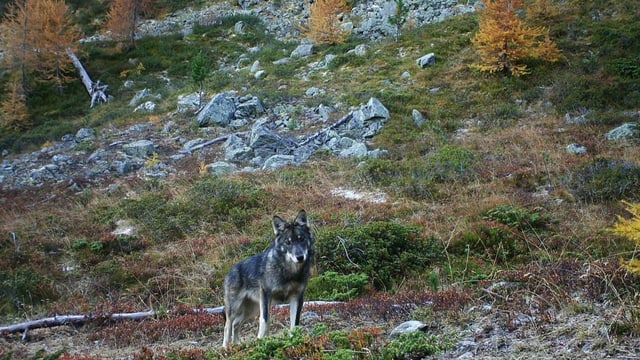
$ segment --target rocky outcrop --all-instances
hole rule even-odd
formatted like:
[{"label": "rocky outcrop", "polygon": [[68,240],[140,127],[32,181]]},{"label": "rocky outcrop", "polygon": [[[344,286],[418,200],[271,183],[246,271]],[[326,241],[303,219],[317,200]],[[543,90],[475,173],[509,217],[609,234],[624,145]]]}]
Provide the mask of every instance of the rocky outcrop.
[{"label": "rocky outcrop", "polygon": [[[176,173],[181,161],[190,156],[199,156],[199,152],[215,153],[218,159],[205,167],[210,174],[219,176],[238,171],[273,170],[284,166],[304,164],[318,149],[326,150],[340,157],[364,158],[370,156],[378,156],[385,151],[379,149],[369,150],[366,142],[380,131],[391,115],[384,105],[374,98],[334,122],[327,120],[331,107],[325,106],[303,109],[290,105],[267,109],[260,99],[250,94],[240,96],[234,92],[218,93],[194,120],[202,127],[203,134],[213,133],[226,134],[210,140],[197,136],[190,138],[179,136],[180,130],[173,120],[167,120],[166,124],[154,123],[136,124],[125,130],[105,128],[98,135],[94,129],[84,128],[73,134],[64,135],[61,141],[40,150],[10,159],[6,157],[0,165],[0,189],[21,189],[55,184],[69,187],[76,191],[89,182],[98,184],[122,177],[164,178]],[[294,136],[289,125],[293,114],[304,114]],[[210,151],[213,146],[220,146],[223,150],[216,152]],[[207,122],[201,121],[202,113],[206,113]],[[178,103],[183,102],[186,97],[178,97]],[[328,123],[323,129],[318,127]]]}]

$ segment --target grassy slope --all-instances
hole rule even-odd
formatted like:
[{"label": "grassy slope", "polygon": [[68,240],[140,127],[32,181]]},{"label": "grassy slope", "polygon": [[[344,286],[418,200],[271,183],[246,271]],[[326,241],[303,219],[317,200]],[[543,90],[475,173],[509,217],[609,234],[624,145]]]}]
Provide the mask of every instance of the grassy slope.
[{"label": "grassy slope", "polygon": [[[0,246],[0,279],[2,324],[43,314],[133,310],[221,305],[221,278],[234,261],[264,248],[270,236],[270,217],[276,213],[291,216],[299,208],[305,208],[315,222],[320,239],[328,231],[380,221],[418,227],[421,241],[434,239],[443,246],[443,256],[394,283],[389,293],[402,294],[411,289],[430,293],[436,288],[463,292],[476,288],[479,281],[522,280],[521,273],[538,274],[550,285],[531,290],[541,298],[553,297],[552,303],[567,304],[580,271],[557,280],[556,264],[608,264],[592,282],[608,285],[593,291],[592,298],[607,298],[629,303],[634,281],[615,266],[619,258],[632,256],[633,245],[604,231],[622,211],[618,202],[576,198],[569,179],[597,158],[624,160],[638,166],[638,143],[614,143],[604,140],[604,133],[615,126],[636,119],[625,112],[640,108],[637,55],[640,51],[640,32],[636,2],[580,2],[567,6],[550,20],[552,35],[567,58],[556,65],[532,63],[532,75],[519,79],[483,75],[467,69],[475,56],[469,41],[477,27],[475,16],[466,16],[418,29],[407,29],[398,42],[373,43],[366,59],[343,55],[360,42],[322,48],[310,59],[276,67],[270,64],[296,45],[276,42],[263,33],[258,19],[244,17],[224,20],[222,25],[196,29],[194,36],[141,40],[139,49],[129,54],[114,54],[109,44],[87,46],[85,60],[90,73],[110,84],[121,84],[120,72],[136,67],[128,58],[143,63],[146,70],[128,78],[163,93],[167,112],[178,94],[192,91],[188,62],[201,49],[210,56],[214,70],[232,62],[249,47],[261,44],[263,51],[250,55],[249,64],[258,59],[269,75],[265,81],[257,81],[246,71],[230,74],[215,72],[209,83],[211,93],[244,87],[273,107],[285,99],[298,99],[311,105],[344,103],[342,110],[376,96],[392,112],[392,120],[374,141],[374,146],[390,150],[389,158],[359,164],[354,160],[339,160],[321,153],[302,167],[263,173],[235,175],[223,181],[199,175],[199,161],[190,160],[180,164],[190,176],[166,181],[119,180],[119,189],[111,194],[92,188],[75,195],[55,188],[1,195],[0,223],[4,239]],[[84,126],[126,125],[149,120],[162,123],[162,118],[131,115],[125,104],[135,90],[117,88],[118,98],[112,103],[89,113],[80,87],[69,85],[69,95],[56,100],[42,88],[31,107],[37,127],[29,133],[2,135],[0,145],[18,150],[26,140],[35,146]],[[391,197],[387,203],[374,204],[327,196],[336,187],[384,191]],[[133,238],[115,238],[110,233],[119,219],[131,219],[140,224],[141,233]],[[330,53],[339,56],[329,71],[311,73],[307,83],[295,75]],[[565,112],[580,112],[591,111],[587,125],[564,125]],[[419,70],[414,60],[432,50],[439,57],[435,67]],[[565,146],[575,142],[586,145],[590,153],[583,157],[567,154]],[[303,92],[312,85],[328,90],[323,99],[306,99]],[[230,30],[239,18],[250,25],[246,35],[230,37]],[[423,128],[416,128],[410,116],[415,108],[429,119]],[[167,90],[157,76],[164,71],[178,90]],[[51,201],[40,202],[50,192],[60,195]],[[63,265],[80,265],[76,271],[64,272]],[[15,232],[20,246],[18,251],[10,235]],[[551,193],[547,196],[535,196],[543,187]],[[455,136],[460,128],[470,128],[464,136]],[[196,134],[199,130],[186,126],[184,132]],[[412,75],[407,81],[400,78],[405,70]]]}]

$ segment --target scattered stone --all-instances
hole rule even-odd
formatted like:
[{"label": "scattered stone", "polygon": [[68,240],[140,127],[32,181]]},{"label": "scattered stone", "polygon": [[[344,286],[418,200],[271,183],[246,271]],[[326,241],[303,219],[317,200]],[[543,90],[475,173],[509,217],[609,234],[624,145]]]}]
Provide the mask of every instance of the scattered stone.
[{"label": "scattered stone", "polygon": [[612,141],[618,141],[628,139],[638,138],[640,134],[640,130],[636,123],[626,123],[610,131],[606,135],[606,139]]},{"label": "scattered stone", "polygon": [[152,101],[147,101],[137,106],[134,110],[134,112],[141,111],[150,112],[154,112],[156,108],[156,104]]},{"label": "scattered stone", "polygon": [[200,127],[212,126],[213,125],[226,127],[234,117],[236,109],[235,103],[231,94],[229,93],[219,93],[210,101],[198,115],[197,122]]},{"label": "scattered stone", "polygon": [[301,44],[303,45],[299,45],[296,49],[294,49],[290,55],[291,58],[303,58],[308,57],[312,55],[314,50],[314,46],[311,44]]},{"label": "scattered stone", "polygon": [[80,143],[83,142],[93,141],[95,138],[95,130],[86,128],[80,128],[82,129],[78,130],[75,136],[75,140]]},{"label": "scattered stone", "polygon": [[283,167],[291,165],[295,163],[295,157],[292,155],[273,155],[266,160],[262,168],[264,170],[274,170]]},{"label": "scattered stone", "polygon": [[416,60],[417,64],[422,68],[424,68],[435,65],[436,59],[436,57],[434,53],[430,53],[426,55],[425,55],[420,58]]},{"label": "scattered stone", "polygon": [[420,331],[426,331],[427,325],[419,321],[415,320],[411,320],[403,323],[394,328],[390,334],[391,337],[396,337],[402,334],[406,334],[415,332]]},{"label": "scattered stone", "polygon": [[237,171],[238,170],[236,165],[228,162],[220,161],[206,166],[207,170],[211,175],[216,176],[223,176]]},{"label": "scattered stone", "polygon": [[125,153],[131,156],[140,158],[144,158],[149,156],[153,154],[155,150],[155,146],[153,142],[149,140],[139,140],[123,145],[123,149]]},{"label": "scattered stone", "polygon": [[567,146],[566,149],[568,153],[576,155],[583,155],[587,153],[587,149],[585,146],[578,144],[574,143]]},{"label": "scattered stone", "polygon": [[196,92],[191,94],[187,94],[178,96],[177,109],[178,113],[184,113],[196,111],[200,105],[200,97]]},{"label": "scattered stone", "polygon": [[413,109],[412,112],[412,117],[414,122],[416,126],[421,127],[423,126],[426,121],[425,117],[423,116],[421,112],[415,109]]}]

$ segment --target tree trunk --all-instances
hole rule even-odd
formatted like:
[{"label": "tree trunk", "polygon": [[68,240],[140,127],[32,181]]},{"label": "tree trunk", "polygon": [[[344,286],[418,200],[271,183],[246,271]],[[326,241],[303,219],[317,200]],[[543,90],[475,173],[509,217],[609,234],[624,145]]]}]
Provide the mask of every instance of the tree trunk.
[{"label": "tree trunk", "polygon": [[94,83],[78,58],[73,52],[70,48],[67,48],[67,54],[71,59],[75,68],[77,69],[80,75],[83,84],[88,93],[91,98],[91,108],[100,103],[106,103],[110,101],[106,93],[108,89],[108,85],[104,84],[101,84],[99,80]]}]

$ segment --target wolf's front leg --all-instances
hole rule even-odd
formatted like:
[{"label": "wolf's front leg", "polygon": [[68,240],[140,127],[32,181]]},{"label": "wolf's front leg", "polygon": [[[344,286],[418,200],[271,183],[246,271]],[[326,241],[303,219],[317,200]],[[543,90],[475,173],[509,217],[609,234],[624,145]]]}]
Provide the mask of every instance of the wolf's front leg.
[{"label": "wolf's front leg", "polygon": [[269,311],[271,300],[271,293],[262,289],[260,296],[260,316],[259,325],[258,338],[262,338],[268,335],[269,329]]},{"label": "wolf's front leg", "polygon": [[294,328],[300,324],[301,313],[303,304],[303,293],[300,296],[290,299],[289,307],[290,315],[290,329],[292,332]]}]

